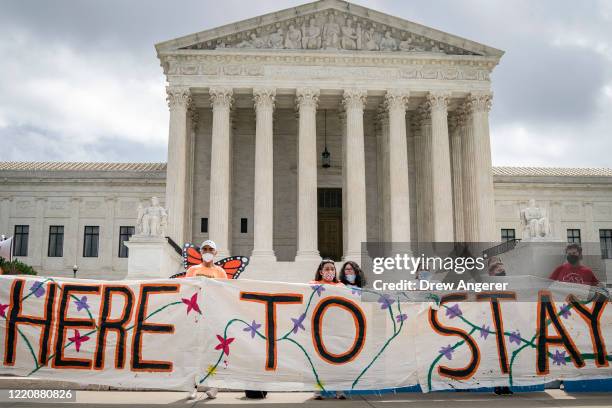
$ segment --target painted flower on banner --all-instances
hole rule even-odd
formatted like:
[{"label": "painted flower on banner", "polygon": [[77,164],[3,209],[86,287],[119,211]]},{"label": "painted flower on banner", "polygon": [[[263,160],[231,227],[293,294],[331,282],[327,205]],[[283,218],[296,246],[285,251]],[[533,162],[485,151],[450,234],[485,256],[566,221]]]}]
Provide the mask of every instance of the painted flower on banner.
[{"label": "painted flower on banner", "polygon": [[360,288],[355,286],[351,286],[350,288],[353,295],[357,295],[357,296],[361,295],[362,291],[362,289]]},{"label": "painted flower on banner", "polygon": [[197,293],[194,293],[191,297],[190,299],[184,298],[181,299],[183,303],[187,306],[187,310],[186,313],[188,314],[193,310],[199,313],[199,314],[203,314],[202,313],[197,302]]},{"label": "painted flower on banner", "polygon": [[234,338],[225,338],[217,334],[216,336],[219,341],[219,343],[215,348],[215,350],[223,350],[224,354],[229,356],[229,345],[236,339]]},{"label": "painted flower on banner", "polygon": [[479,328],[480,336],[486,340],[488,336],[490,333],[490,327],[484,324]]},{"label": "painted flower on banner", "polygon": [[35,281],[30,288],[30,292],[34,294],[36,297],[40,297],[44,295],[45,294],[45,290],[43,286],[43,282],[41,281]]},{"label": "painted flower on banner", "polygon": [[570,315],[571,317],[570,307],[568,304],[564,304],[561,308],[559,313],[564,319],[568,319]]},{"label": "painted flower on banner", "polygon": [[407,314],[400,314],[396,316],[396,320],[399,324],[400,323],[404,321],[408,319]]},{"label": "painted flower on banner", "polygon": [[257,333],[258,330],[262,325],[253,320],[252,323],[245,328],[244,327],[243,331],[248,332],[250,332],[251,336],[251,338],[254,338]]},{"label": "painted flower on banner", "polygon": [[6,318],[6,309],[7,309],[9,305],[7,304],[0,304],[0,316]]},{"label": "painted flower on banner", "polygon": [[391,305],[396,301],[388,294],[384,294],[379,297],[378,301],[381,305],[381,309],[387,309],[391,307]]},{"label": "painted flower on banner", "polygon": [[87,302],[87,296],[82,296],[81,299],[74,300],[77,307],[77,312],[82,310],[83,309],[89,310],[89,306]]},{"label": "painted flower on banner", "polygon": [[446,345],[448,346],[442,347],[439,351],[439,353],[444,356],[449,360],[452,360],[452,355],[454,351],[451,345]]},{"label": "painted flower on banner", "polygon": [[452,319],[456,317],[462,316],[462,312],[459,306],[459,304],[456,304],[446,309],[446,316]]},{"label": "painted flower on banner", "polygon": [[509,338],[509,342],[511,343],[515,343],[518,345],[520,345],[521,341],[521,336],[519,331],[514,331],[510,333]]},{"label": "painted flower on banner", "polygon": [[313,290],[319,297],[322,296],[322,292],[326,290],[322,284],[319,285],[311,285],[311,287]]},{"label": "painted flower on banner", "polygon": [[559,366],[564,365],[566,365],[566,353],[565,351],[561,352],[559,350],[555,350],[555,353],[551,356],[553,361],[553,364],[555,364]]},{"label": "painted flower on banner", "polygon": [[294,326],[292,330],[293,334],[297,334],[299,330],[299,329],[304,330],[305,330],[303,323],[306,316],[306,314],[304,313],[297,318],[291,318],[292,321]]},{"label": "painted flower on banner", "polygon": [[207,369],[207,375],[211,377],[215,375],[216,374],[217,366],[215,365],[209,365]]},{"label": "painted flower on banner", "polygon": [[67,339],[71,341],[75,344],[76,351],[79,352],[80,350],[81,344],[89,340],[91,338],[86,335],[81,336],[81,335],[78,329],[74,329],[74,336]]}]

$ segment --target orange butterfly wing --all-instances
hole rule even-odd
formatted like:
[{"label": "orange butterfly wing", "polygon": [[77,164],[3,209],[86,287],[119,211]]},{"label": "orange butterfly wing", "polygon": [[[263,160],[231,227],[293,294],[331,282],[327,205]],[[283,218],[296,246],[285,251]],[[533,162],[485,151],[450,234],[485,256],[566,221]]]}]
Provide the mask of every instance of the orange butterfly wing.
[{"label": "orange butterfly wing", "polygon": [[249,262],[249,258],[242,256],[234,256],[226,258],[219,261],[215,262],[216,265],[220,266],[225,270],[227,274],[229,279],[237,279],[247,266]]},{"label": "orange butterfly wing", "polygon": [[[249,263],[249,258],[242,256],[232,256],[220,260],[214,263],[222,267],[226,272],[229,279],[237,279]],[[171,276],[170,278],[184,278],[186,275],[186,271],[192,266],[202,264],[202,258],[199,248],[190,243],[185,243],[183,247],[183,263],[184,271],[178,273]]]},{"label": "orange butterfly wing", "polygon": [[202,258],[199,249],[190,243],[186,243],[183,247],[183,264],[185,271],[190,267],[194,265],[198,265],[202,263]]}]

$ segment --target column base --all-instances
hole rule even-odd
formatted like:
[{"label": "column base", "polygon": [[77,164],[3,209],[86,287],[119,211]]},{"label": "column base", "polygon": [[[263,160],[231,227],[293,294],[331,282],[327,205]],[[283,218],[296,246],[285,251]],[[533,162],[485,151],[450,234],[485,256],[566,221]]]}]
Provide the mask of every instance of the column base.
[{"label": "column base", "polygon": [[250,261],[251,263],[256,262],[276,262],[277,260],[275,254],[273,250],[253,250],[252,255],[251,253]]},{"label": "column base", "polygon": [[295,262],[319,262],[321,261],[321,257],[318,250],[314,250],[310,251],[298,251],[295,258]]},{"label": "column base", "polygon": [[342,262],[351,261],[355,262],[360,265],[362,261],[362,254],[359,250],[354,252],[348,252],[342,256]]}]

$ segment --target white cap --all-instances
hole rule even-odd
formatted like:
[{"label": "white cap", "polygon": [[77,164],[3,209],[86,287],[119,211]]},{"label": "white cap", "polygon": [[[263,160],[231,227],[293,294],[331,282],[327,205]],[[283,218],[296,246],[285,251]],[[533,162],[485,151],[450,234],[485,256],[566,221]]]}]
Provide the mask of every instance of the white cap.
[{"label": "white cap", "polygon": [[204,246],[208,246],[210,247],[214,250],[218,249],[217,248],[215,242],[211,240],[207,240],[203,242],[202,243],[200,247],[200,251]]}]

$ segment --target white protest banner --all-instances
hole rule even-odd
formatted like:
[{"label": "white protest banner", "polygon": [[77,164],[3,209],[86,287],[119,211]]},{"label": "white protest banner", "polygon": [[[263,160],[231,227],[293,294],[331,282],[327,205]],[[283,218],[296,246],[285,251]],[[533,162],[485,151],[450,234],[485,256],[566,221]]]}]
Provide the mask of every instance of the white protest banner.
[{"label": "white protest banner", "polygon": [[125,387],[137,387],[187,390],[193,387],[194,377],[199,370],[202,353],[201,312],[200,306],[202,285],[197,281],[190,280],[136,281],[100,281],[50,278],[46,277],[0,276],[0,342],[2,349],[2,373],[73,381],[85,384],[98,384]]},{"label": "white protest banner", "polygon": [[420,386],[423,391],[457,388],[478,388],[483,386],[540,384],[556,378],[573,379],[612,378],[607,349],[612,335],[612,316],[605,297],[594,298],[588,286],[560,284],[530,294],[529,290],[431,295],[432,302],[411,302],[409,294],[381,294],[367,290],[373,301],[363,301],[361,290],[343,287],[240,280],[183,279],[151,281],[99,281],[1,276],[0,281],[0,329],[3,373],[127,387],[189,389],[197,383],[224,388],[292,391],[305,390],[362,390]]}]

